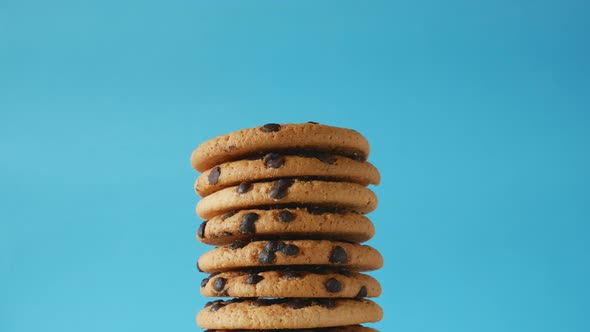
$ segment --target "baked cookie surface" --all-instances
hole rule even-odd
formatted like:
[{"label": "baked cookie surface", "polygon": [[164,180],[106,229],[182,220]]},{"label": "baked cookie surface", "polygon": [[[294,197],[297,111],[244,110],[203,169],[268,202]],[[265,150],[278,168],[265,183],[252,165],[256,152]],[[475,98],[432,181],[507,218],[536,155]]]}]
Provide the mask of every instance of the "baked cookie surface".
[{"label": "baked cookie surface", "polygon": [[249,159],[227,162],[207,170],[198,177],[195,183],[195,189],[198,194],[203,197],[224,188],[237,185],[243,182],[257,182],[283,178],[290,178],[313,177],[357,183],[366,186],[370,184],[377,185],[380,181],[380,175],[378,171],[371,163],[354,160],[346,157],[322,153],[314,156],[285,155],[274,153],[270,153],[255,159]]},{"label": "baked cookie surface", "polygon": [[381,294],[381,287],[375,278],[365,274],[343,270],[321,268],[305,269],[288,269],[261,271],[254,270],[248,271],[235,271],[213,274],[201,281],[201,294],[208,297],[244,297],[248,298],[257,297],[284,298],[347,298],[376,297]]},{"label": "baked cookie surface", "polygon": [[337,241],[321,240],[271,240],[269,241],[256,241],[245,244],[239,242],[215,248],[204,254],[198,259],[197,266],[201,271],[209,273],[221,272],[252,267],[296,266],[331,266],[356,271],[371,271],[381,268],[383,264],[383,258],[379,252],[370,246]]},{"label": "baked cookie surface", "polygon": [[289,150],[307,150],[331,152],[350,156],[355,159],[366,160],[370,150],[368,142],[363,136],[354,130],[313,123],[289,124],[271,124],[240,130],[208,140],[197,147],[191,155],[191,164],[197,171],[202,172],[222,163],[234,160],[241,159],[246,156],[263,152],[273,152]]},{"label": "baked cookie surface", "polygon": [[339,213],[319,208],[291,208],[287,209],[263,210],[259,209],[242,210],[236,213],[230,213],[214,217],[201,223],[196,234],[197,239],[205,244],[218,245],[229,244],[238,241],[248,242],[252,239],[268,239],[272,238],[293,239],[326,239],[343,240],[355,242],[365,242],[375,235],[375,228],[372,222],[366,217],[360,214],[352,212],[345,212]]},{"label": "baked cookie surface", "polygon": [[383,315],[382,309],[375,303],[369,300],[343,299],[312,299],[298,298],[296,299],[235,299],[227,301],[218,300],[209,303],[198,314],[196,319],[197,323],[201,328],[216,329],[302,329],[352,325],[380,321]]},{"label": "baked cookie surface", "polygon": [[353,325],[351,326],[345,326],[325,328],[309,329],[286,329],[258,330],[246,330],[242,329],[238,330],[213,330],[209,329],[204,332],[266,332],[264,331],[271,332],[378,332],[378,330],[358,325]]},{"label": "baked cookie surface", "polygon": [[208,219],[228,212],[265,206],[276,206],[292,204],[312,206],[326,206],[349,210],[364,214],[375,210],[378,203],[376,195],[369,189],[364,186],[355,183],[322,181],[308,181],[288,179],[280,179],[270,182],[261,182],[225,188],[203,198],[197,203],[196,212],[201,218]]}]

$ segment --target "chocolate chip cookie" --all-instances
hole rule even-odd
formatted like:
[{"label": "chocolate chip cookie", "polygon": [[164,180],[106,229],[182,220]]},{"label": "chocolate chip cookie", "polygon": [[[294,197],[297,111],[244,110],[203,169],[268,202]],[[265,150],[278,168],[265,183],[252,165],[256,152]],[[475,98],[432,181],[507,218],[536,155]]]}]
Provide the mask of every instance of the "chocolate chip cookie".
[{"label": "chocolate chip cookie", "polygon": [[257,209],[242,210],[217,216],[202,222],[197,231],[197,239],[205,244],[218,245],[229,244],[237,241],[248,242],[253,239],[269,239],[273,238],[294,239],[326,239],[343,240],[355,242],[364,242],[373,237],[375,230],[373,223],[366,217],[360,214],[352,212],[339,212],[319,207],[310,207],[306,208],[292,208],[265,210]]},{"label": "chocolate chip cookie", "polygon": [[201,294],[210,297],[246,297],[295,298],[299,297],[312,298],[349,298],[376,297],[381,294],[381,288],[376,279],[368,275],[340,269],[334,269],[322,267],[314,267],[306,269],[287,268],[279,270],[265,270],[255,269],[225,272],[213,274],[202,280],[201,285]]},{"label": "chocolate chip cookie", "polygon": [[204,332],[378,332],[377,330],[370,328],[358,325],[352,325],[350,326],[345,326],[325,328],[309,329],[283,329],[261,330],[242,330],[244,329],[236,330],[225,330],[227,329],[219,330],[213,330],[209,329]]},{"label": "chocolate chip cookie", "polygon": [[210,302],[198,313],[196,321],[201,328],[216,329],[300,329],[329,327],[359,324],[367,322],[375,322],[381,319],[383,315],[382,309],[375,303],[369,300],[357,299],[319,299],[297,298],[295,299],[237,299],[226,301],[219,300]]},{"label": "chocolate chip cookie", "polygon": [[253,159],[247,159],[227,162],[205,171],[200,175],[195,183],[195,190],[201,196],[206,196],[221,189],[245,183],[265,181],[283,178],[320,178],[339,181],[357,183],[364,186],[371,184],[376,185],[380,183],[380,175],[378,171],[372,164],[336,155],[324,153],[316,153],[312,155],[287,155],[276,153],[268,153]]},{"label": "chocolate chip cookie", "polygon": [[376,195],[369,189],[364,186],[355,183],[319,181],[310,181],[287,179],[280,179],[270,182],[262,182],[236,186],[223,189],[201,199],[197,205],[196,212],[202,218],[207,219],[233,211],[244,209],[249,209],[264,206],[298,205],[319,206],[326,206],[343,209],[365,214],[374,210],[378,203]]},{"label": "chocolate chip cookie", "polygon": [[326,266],[339,267],[356,271],[369,271],[381,268],[383,264],[383,259],[380,253],[370,246],[337,241],[321,240],[272,240],[268,241],[256,241],[248,243],[235,243],[216,248],[202,255],[198,260],[198,266],[201,271],[209,273],[228,271],[240,268],[286,266]]},{"label": "chocolate chip cookie", "polygon": [[300,329],[292,330],[294,329],[282,330],[284,329],[278,330],[273,329],[271,330],[207,330],[204,332],[378,332],[378,331],[369,327],[365,327],[360,325],[350,325],[348,326],[330,327],[315,329],[306,329],[302,330]]},{"label": "chocolate chip cookie", "polygon": [[255,154],[272,152],[297,151],[320,151],[343,155],[359,160],[366,160],[370,152],[369,143],[363,136],[354,130],[329,126],[315,123],[289,124],[276,124],[270,123],[259,127],[244,129],[214,138],[203,143],[196,148],[191,156],[191,164],[197,171],[201,172],[228,161],[237,160]]}]

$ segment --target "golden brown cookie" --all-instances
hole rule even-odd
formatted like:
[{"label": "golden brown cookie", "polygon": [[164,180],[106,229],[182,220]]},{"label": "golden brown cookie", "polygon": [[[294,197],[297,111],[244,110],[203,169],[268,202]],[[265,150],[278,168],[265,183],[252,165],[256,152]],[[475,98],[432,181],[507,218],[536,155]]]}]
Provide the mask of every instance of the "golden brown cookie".
[{"label": "golden brown cookie", "polygon": [[294,299],[285,299],[251,300],[237,299],[226,301],[220,300],[208,303],[198,314],[196,319],[197,323],[201,328],[218,329],[299,329],[329,327],[375,322],[381,320],[383,315],[382,309],[375,303],[369,300],[343,299],[313,299],[298,298]]},{"label": "golden brown cookie", "polygon": [[312,156],[283,155],[275,153],[269,153],[256,159],[248,159],[228,162],[214,167],[202,173],[195,182],[195,189],[198,194],[203,197],[224,188],[237,185],[243,182],[257,182],[283,178],[294,178],[311,177],[357,183],[366,186],[370,184],[377,185],[380,181],[380,173],[371,163],[354,160],[346,157],[328,154],[318,154]]},{"label": "golden brown cookie", "polygon": [[378,203],[376,195],[369,189],[356,183],[317,181],[307,181],[288,179],[281,179],[274,181],[249,184],[231,187],[223,189],[203,198],[198,202],[196,210],[198,215],[205,220],[228,212],[265,206],[273,206],[289,204],[321,206],[326,206],[345,209],[361,213],[368,213],[374,210]]},{"label": "golden brown cookie", "polygon": [[229,161],[241,159],[246,156],[259,153],[301,150],[323,151],[350,156],[355,159],[366,160],[370,151],[368,142],[362,135],[353,130],[312,123],[303,123],[301,124],[268,124],[258,127],[239,130],[204,142],[195,149],[191,156],[191,164],[197,171],[202,172],[215,166]]},{"label": "golden brown cookie", "polygon": [[228,244],[238,241],[248,242],[253,239],[268,239],[272,238],[295,239],[326,239],[343,240],[355,242],[363,242],[372,238],[375,232],[374,226],[368,218],[360,214],[352,212],[346,212],[336,213],[322,208],[300,208],[265,210],[256,209],[246,210],[214,217],[202,222],[197,232],[197,239],[205,244],[218,245]]},{"label": "golden brown cookie", "polygon": [[201,294],[210,297],[251,297],[288,298],[343,298],[376,297],[381,294],[381,287],[375,278],[365,274],[343,270],[316,267],[308,269],[293,269],[289,268],[280,270],[259,271],[255,270],[247,271],[233,271],[214,274],[202,280],[201,285]]},{"label": "golden brown cookie", "polygon": [[250,267],[303,266],[317,265],[339,267],[355,271],[369,271],[381,268],[383,264],[383,259],[380,253],[370,246],[336,241],[320,240],[273,240],[269,241],[257,241],[246,244],[239,243],[218,247],[202,255],[198,260],[198,267],[201,271],[209,273],[221,272]]},{"label": "golden brown cookie", "polygon": [[352,325],[350,326],[343,326],[326,328],[302,329],[288,329],[256,330],[242,330],[244,329],[236,330],[229,330],[225,329],[221,330],[213,330],[209,329],[204,332],[377,332],[379,331],[372,328],[356,325]]}]

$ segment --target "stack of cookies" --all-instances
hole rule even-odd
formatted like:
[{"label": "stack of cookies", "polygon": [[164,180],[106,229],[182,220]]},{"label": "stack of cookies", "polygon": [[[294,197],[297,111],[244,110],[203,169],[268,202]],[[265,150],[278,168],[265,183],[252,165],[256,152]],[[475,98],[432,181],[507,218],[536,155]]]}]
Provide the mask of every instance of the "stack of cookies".
[{"label": "stack of cookies", "polygon": [[383,314],[380,306],[366,298],[380,296],[381,288],[376,279],[360,272],[379,269],[383,264],[382,255],[372,247],[359,244],[372,238],[375,232],[372,222],[364,215],[377,208],[377,196],[366,186],[379,184],[380,176],[376,168],[366,161],[369,153],[369,143],[357,131],[309,122],[302,124],[270,124],[242,130],[214,138],[201,144],[191,155],[192,166],[201,173],[195,184],[196,191],[202,198],[197,205],[197,214],[204,219],[197,232],[198,241],[216,247],[198,258],[197,268],[211,275],[201,281],[201,292],[204,296],[230,298],[208,302],[197,316],[197,324],[208,331],[262,331],[266,330],[311,331],[376,331],[358,324],[380,321]]}]

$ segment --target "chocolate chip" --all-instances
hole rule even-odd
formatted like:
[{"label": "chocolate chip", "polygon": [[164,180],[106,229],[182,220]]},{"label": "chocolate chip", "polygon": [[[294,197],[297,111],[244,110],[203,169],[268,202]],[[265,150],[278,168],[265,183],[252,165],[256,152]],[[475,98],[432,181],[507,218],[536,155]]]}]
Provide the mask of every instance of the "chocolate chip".
[{"label": "chocolate chip", "polygon": [[265,249],[260,252],[258,259],[261,264],[272,264],[274,261],[276,257],[276,255],[274,251],[269,251]]},{"label": "chocolate chip", "polygon": [[295,298],[290,300],[284,305],[288,308],[293,309],[300,309],[311,305],[312,304],[311,300],[307,299],[297,298]]},{"label": "chocolate chip", "polygon": [[228,247],[230,250],[234,250],[242,248],[247,244],[245,242],[241,241],[238,240],[230,244]]},{"label": "chocolate chip", "polygon": [[239,194],[243,194],[251,190],[252,186],[252,184],[247,182],[244,182],[240,183],[237,189],[237,193]]},{"label": "chocolate chip", "polygon": [[342,288],[342,284],[336,279],[335,278],[331,278],[326,281],[325,286],[328,292],[334,293],[339,292],[340,292]]},{"label": "chocolate chip", "polygon": [[201,287],[205,287],[207,284],[209,280],[209,278],[204,278],[201,282]]},{"label": "chocolate chip", "polygon": [[273,123],[268,123],[259,128],[264,132],[274,132],[279,131],[281,127],[279,124]]},{"label": "chocolate chip", "polygon": [[332,308],[336,307],[336,303],[334,299],[329,298],[325,298],[323,299],[316,299],[317,303],[321,306],[329,309]]},{"label": "chocolate chip", "polygon": [[359,298],[363,297],[367,297],[368,293],[366,286],[362,286],[359,291],[355,297]]},{"label": "chocolate chip", "polygon": [[219,277],[215,279],[213,283],[213,289],[216,291],[222,291],[225,286],[227,280],[225,278]]},{"label": "chocolate chip", "polygon": [[291,179],[281,179],[274,182],[270,190],[269,194],[271,198],[276,200],[284,198],[287,194],[288,188],[295,182]]},{"label": "chocolate chip", "polygon": [[281,251],[282,253],[288,256],[293,256],[299,253],[299,249],[296,245],[288,244],[281,249]]},{"label": "chocolate chip", "polygon": [[310,121],[309,121],[306,123],[313,124],[318,124],[318,122]]},{"label": "chocolate chip", "polygon": [[205,307],[210,306],[211,306],[210,311],[214,312],[216,311],[227,304],[225,301],[221,300],[213,300],[215,301],[210,301],[205,304]]},{"label": "chocolate chip", "polygon": [[222,305],[225,305],[226,304],[224,300],[221,300],[220,299],[216,300],[210,301],[205,304],[205,307],[213,305],[218,303]]},{"label": "chocolate chip", "polygon": [[265,246],[265,250],[269,251],[270,252],[274,252],[282,250],[285,246],[285,243],[281,241],[275,240],[271,240],[273,241],[268,241]]},{"label": "chocolate chip", "polygon": [[222,216],[222,220],[226,220],[226,219],[231,217],[237,213],[237,211],[231,211],[227,213]]},{"label": "chocolate chip", "polygon": [[276,153],[268,153],[263,157],[263,161],[266,167],[269,168],[275,168],[275,169],[279,168],[284,165],[285,160],[282,156]]},{"label": "chocolate chip", "polygon": [[295,214],[292,213],[292,212],[285,210],[278,212],[278,220],[282,222],[290,222],[294,220],[295,218]]},{"label": "chocolate chip", "polygon": [[246,284],[256,284],[263,280],[264,278],[265,277],[256,274],[252,274],[247,277],[245,281]]},{"label": "chocolate chip", "polygon": [[215,166],[210,172],[208,176],[208,181],[210,185],[214,185],[218,183],[219,178],[220,174],[221,171],[219,166]]},{"label": "chocolate chip", "polygon": [[217,302],[213,304],[210,309],[211,312],[215,312],[217,311],[224,306],[225,306],[225,303],[221,302]]},{"label": "chocolate chip", "polygon": [[328,153],[318,153],[315,157],[324,163],[329,164],[334,164],[336,161],[337,160],[335,156]]},{"label": "chocolate chip", "polygon": [[303,275],[300,271],[289,269],[288,269],[280,272],[280,277],[283,278],[290,279],[294,279],[302,277]]},{"label": "chocolate chip", "polygon": [[252,212],[244,215],[242,218],[239,228],[240,233],[245,234],[254,234],[256,229],[255,228],[255,222],[258,220],[259,216],[257,213],[252,213]]},{"label": "chocolate chip", "polygon": [[329,262],[335,264],[340,264],[346,262],[347,258],[347,254],[345,250],[341,247],[339,246],[335,246],[332,251],[329,258]]},{"label": "chocolate chip", "polygon": [[198,237],[202,239],[205,238],[205,229],[207,224],[207,220],[204,220],[200,225],[197,233]]}]

